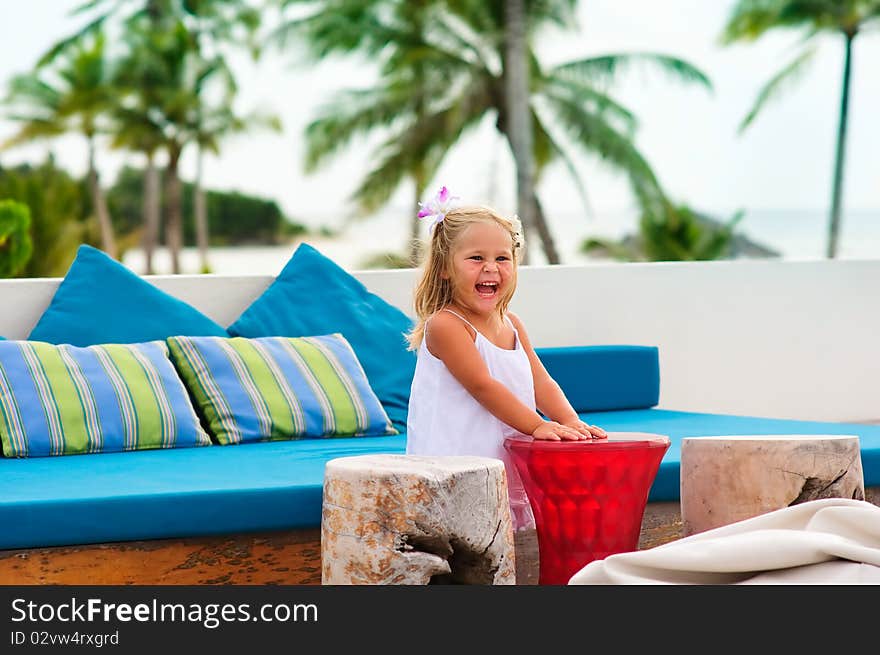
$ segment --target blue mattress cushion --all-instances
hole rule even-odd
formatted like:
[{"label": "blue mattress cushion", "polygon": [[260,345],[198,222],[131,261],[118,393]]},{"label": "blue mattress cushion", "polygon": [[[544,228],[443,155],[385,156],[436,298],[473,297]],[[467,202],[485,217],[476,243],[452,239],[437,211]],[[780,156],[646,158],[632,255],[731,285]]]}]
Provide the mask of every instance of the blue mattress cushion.
[{"label": "blue mattress cushion", "polygon": [[791,435],[804,434],[855,435],[859,437],[865,486],[880,486],[880,425],[871,425],[793,420],[743,416],[685,412],[655,409],[581,413],[582,419],[610,431],[631,432],[648,432],[670,436],[671,444],[662,461],[649,495],[649,501],[678,501],[680,493],[681,440],[686,437],[736,435]]},{"label": "blue mattress cushion", "polygon": [[239,533],[315,527],[320,526],[325,463],[333,458],[380,453],[404,453],[404,435],[382,437],[263,442],[219,447],[138,451],[55,458],[13,459],[0,458],[0,544],[1,549]]},{"label": "blue mattress cushion", "polygon": [[537,354],[550,375],[560,386],[574,409],[580,412],[654,407],[658,403],[660,387],[659,356],[657,346],[618,345],[536,348]]}]

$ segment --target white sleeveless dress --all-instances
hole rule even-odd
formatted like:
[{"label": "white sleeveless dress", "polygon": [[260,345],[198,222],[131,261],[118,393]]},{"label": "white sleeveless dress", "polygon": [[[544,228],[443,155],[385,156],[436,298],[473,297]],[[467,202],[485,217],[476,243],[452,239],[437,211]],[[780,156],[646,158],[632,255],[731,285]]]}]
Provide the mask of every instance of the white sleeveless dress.
[{"label": "white sleeveless dress", "polygon": [[[406,453],[422,455],[469,455],[490,457],[502,460],[505,466],[514,529],[534,528],[534,518],[520,478],[503,444],[505,438],[523,434],[492,415],[453,376],[442,361],[430,353],[424,338],[419,348],[409,402]],[[534,383],[528,357],[520,342],[519,335],[509,318],[505,317],[515,334],[515,348],[509,350],[496,346],[462,316],[448,309],[476,332],[475,345],[493,378],[505,385],[521,402],[531,409],[535,409]]]}]

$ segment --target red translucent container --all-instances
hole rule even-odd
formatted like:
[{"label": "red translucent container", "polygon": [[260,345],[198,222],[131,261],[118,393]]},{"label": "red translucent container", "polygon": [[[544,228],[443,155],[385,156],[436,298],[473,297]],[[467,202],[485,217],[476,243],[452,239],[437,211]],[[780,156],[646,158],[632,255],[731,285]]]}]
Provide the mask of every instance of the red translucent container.
[{"label": "red translucent container", "polygon": [[644,433],[619,433],[609,433],[608,440],[554,441],[508,438],[505,445],[521,478],[535,516],[540,558],[539,584],[564,585],[578,571],[591,561],[617,553],[637,550],[642,520],[650,489],[670,442],[667,436]]}]

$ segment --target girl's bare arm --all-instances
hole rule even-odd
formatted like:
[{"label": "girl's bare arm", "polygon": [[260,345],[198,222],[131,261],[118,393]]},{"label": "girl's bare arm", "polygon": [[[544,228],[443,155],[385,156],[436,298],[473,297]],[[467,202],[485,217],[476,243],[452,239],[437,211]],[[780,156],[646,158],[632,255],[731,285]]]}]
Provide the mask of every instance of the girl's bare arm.
[{"label": "girl's bare arm", "polygon": [[558,384],[549,374],[533,348],[524,325],[520,319],[510,312],[509,315],[518,332],[520,341],[529,358],[534,381],[536,407],[546,416],[552,420],[577,430],[582,434],[592,437],[607,438],[607,433],[601,428],[587,424],[581,420]]},{"label": "girl's bare arm", "polygon": [[469,329],[461,320],[449,313],[441,312],[432,318],[426,336],[428,351],[443,362],[449,371],[478,402],[497,418],[522,433],[545,439],[577,439],[581,437],[578,431],[555,422],[547,422],[537,413],[521,402],[504,384],[493,378],[476,348],[474,338]]}]

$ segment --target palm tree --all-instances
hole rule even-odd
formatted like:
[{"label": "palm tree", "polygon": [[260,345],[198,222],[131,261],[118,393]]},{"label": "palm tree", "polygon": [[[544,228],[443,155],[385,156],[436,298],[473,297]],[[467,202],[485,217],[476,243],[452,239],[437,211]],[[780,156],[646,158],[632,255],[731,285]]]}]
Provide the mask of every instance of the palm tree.
[{"label": "palm tree", "polygon": [[[305,43],[313,61],[338,53],[362,52],[371,59],[384,55],[385,80],[372,89],[340,93],[306,129],[307,144],[305,171],[312,172],[341,150],[353,137],[387,126],[405,105],[413,116],[425,116],[431,99],[429,86],[424,79],[437,73],[423,57],[411,57],[408,53],[424,51],[423,35],[436,0],[412,0],[408,2],[381,0],[331,0],[311,14],[286,21],[271,34],[268,41],[282,48],[299,39]],[[418,262],[420,226],[417,216],[419,204],[449,148],[438,145],[420,158],[401,162],[407,169],[403,174],[414,183],[410,215],[410,263]],[[368,215],[378,211],[401,181],[396,179],[389,188],[379,175],[362,183],[352,196],[360,210]],[[276,0],[283,8],[309,3],[309,0]],[[387,54],[389,43],[396,49]]]},{"label": "palm tree", "polygon": [[129,49],[120,60],[115,83],[120,92],[121,99],[114,113],[114,131],[113,147],[124,148],[143,154],[146,160],[143,196],[143,230],[142,243],[145,259],[145,274],[154,274],[153,257],[158,244],[161,219],[161,188],[159,171],[156,164],[156,156],[162,148],[165,140],[161,112],[157,108],[161,105],[166,87],[165,72],[161,57],[156,57],[157,45],[153,40],[149,26],[132,22],[128,25],[126,42]]},{"label": "palm tree", "polygon": [[70,132],[78,132],[86,139],[88,147],[88,168],[87,179],[100,231],[102,250],[115,259],[117,252],[113,229],[96,167],[96,143],[98,135],[108,131],[107,116],[115,101],[115,94],[111,82],[111,71],[104,54],[105,39],[100,33],[69,48],[61,59],[50,69],[38,69],[31,73],[15,76],[11,81],[5,103],[13,109],[9,119],[23,123],[20,130],[2,145],[6,148],[43,138],[54,138]]},{"label": "palm tree", "polygon": [[[381,59],[381,82],[374,89],[341,91],[307,128],[307,168],[338,152],[356,136],[380,130],[388,135],[371,160],[376,162],[353,194],[363,209],[377,208],[385,204],[401,182],[421,167],[430,181],[447,151],[488,114],[494,114],[496,127],[512,146],[514,137],[506,80],[504,38],[504,2],[467,0],[423,3],[422,31],[414,34],[411,22],[400,20],[400,0],[324,0],[316,12],[286,23],[273,36],[282,45],[294,35],[303,38],[316,56],[339,52],[361,52]],[[580,187],[573,159],[549,125],[560,125],[569,142],[585,152],[597,154],[612,166],[627,174],[639,198],[657,196],[659,186],[650,167],[632,142],[637,120],[605,92],[607,83],[628,66],[647,62],[685,81],[711,87],[705,75],[679,58],[652,54],[627,54],[588,58],[543,70],[530,44],[526,51],[529,64],[530,100],[528,110],[533,131],[534,183],[550,163],[561,160]],[[563,21],[566,2],[528,2],[529,35],[533,35],[541,23]],[[549,263],[559,263],[539,198],[534,193],[535,226],[541,238]],[[414,64],[423,72],[414,80]]]},{"label": "palm tree", "polygon": [[[123,96],[120,110],[116,112],[116,145],[143,152],[147,156],[148,170],[145,179],[145,228],[144,243],[150,269],[150,254],[157,235],[158,193],[157,175],[153,165],[155,153],[160,149],[166,153],[165,192],[168,212],[164,238],[171,255],[172,272],[180,273],[180,252],[183,246],[182,189],[179,173],[180,158],[189,143],[199,147],[199,168],[196,186],[197,228],[203,269],[207,267],[207,221],[201,189],[201,151],[206,148],[217,152],[220,138],[230,132],[244,130],[249,119],[261,124],[262,116],[240,118],[229,109],[236,89],[232,73],[221,55],[208,59],[203,57],[196,36],[180,20],[172,21],[166,17],[162,20],[132,20],[127,24],[126,41],[130,49],[122,61],[118,83]],[[219,89],[219,96],[214,104],[208,104],[204,97]]]},{"label": "palm tree", "polygon": [[106,24],[114,21],[127,28],[145,21],[157,28],[180,21],[188,30],[199,34],[199,40],[208,39],[217,50],[227,43],[245,44],[255,53],[260,49],[254,38],[260,23],[260,10],[247,0],[83,0],[82,4],[70,13],[77,15],[89,14],[90,19],[81,29],[55,43],[41,58],[41,65],[50,62],[71,47],[75,47],[83,38],[95,35],[103,30]]},{"label": "palm tree", "polygon": [[237,116],[230,107],[231,96],[218,106],[205,108],[200,105],[197,109],[195,129],[195,141],[198,148],[196,176],[194,186],[194,206],[196,239],[199,255],[201,272],[205,273],[211,271],[208,259],[209,227],[205,195],[202,183],[203,156],[206,151],[218,154],[220,149],[220,142],[228,136],[260,128],[269,129],[277,132],[281,130],[281,122],[277,116],[261,112],[252,112],[244,116]]},{"label": "palm tree", "polygon": [[163,144],[163,135],[161,127],[153,122],[149,111],[137,106],[123,105],[118,108],[115,113],[116,128],[114,137],[111,145],[116,148],[124,148],[144,154],[146,161],[143,195],[143,217],[144,225],[142,239],[145,261],[145,274],[154,274],[153,257],[158,244],[161,219],[161,192],[160,175],[156,163],[156,157]]},{"label": "palm tree", "polygon": [[740,132],[750,125],[768,101],[775,99],[796,76],[801,73],[814,55],[816,37],[824,33],[840,34],[844,40],[844,59],[829,222],[827,257],[832,259],[837,255],[841,217],[847,123],[850,95],[853,41],[870,26],[880,25],[880,0],[739,0],[733,9],[722,34],[722,42],[728,44],[740,41],[754,41],[770,30],[789,28],[799,29],[805,32],[802,50],[761,88],[753,107],[740,125]]},{"label": "palm tree", "polygon": [[166,171],[166,194],[168,211],[165,234],[165,240],[170,252],[173,273],[180,273],[180,254],[183,244],[182,209],[182,190],[179,172],[180,159],[186,146],[198,140],[199,115],[202,110],[202,94],[207,83],[215,72],[224,66],[223,60],[207,61],[202,58],[191,33],[178,21],[165,32],[150,32],[163,82],[161,99],[152,108],[157,124],[162,126],[163,146],[167,156]]},{"label": "palm tree", "polygon": [[[534,156],[534,138],[529,106],[530,82],[528,55],[527,14],[524,0],[507,0],[504,4],[504,62],[506,106],[510,120],[510,145],[516,169],[516,180],[518,213],[525,231],[529,233],[535,223]],[[546,255],[549,261],[559,261],[552,240],[544,242]],[[530,250],[526,249],[524,263],[528,263]]]},{"label": "palm tree", "polygon": [[[225,109],[205,110],[201,96],[208,81],[222,75],[230,90],[224,102],[231,103],[235,82],[223,56],[225,46],[247,44],[255,56],[259,49],[253,38],[259,25],[260,12],[245,0],[86,0],[74,13],[92,13],[92,19],[79,31],[57,42],[40,61],[50,62],[67,52],[114,20],[122,24],[129,49],[118,81],[125,87],[125,101],[115,114],[117,130],[113,145],[143,152],[147,159],[144,200],[145,229],[144,242],[148,273],[152,272],[152,253],[157,241],[159,224],[159,183],[154,158],[158,149],[163,148],[168,154],[167,192],[169,208],[168,227],[166,237],[171,254],[173,272],[180,272],[179,252],[182,245],[181,192],[177,169],[184,146],[191,141],[213,148],[212,139],[199,124],[205,114],[224,115]],[[199,179],[196,186],[197,221],[204,269],[206,265],[207,226]]]}]

